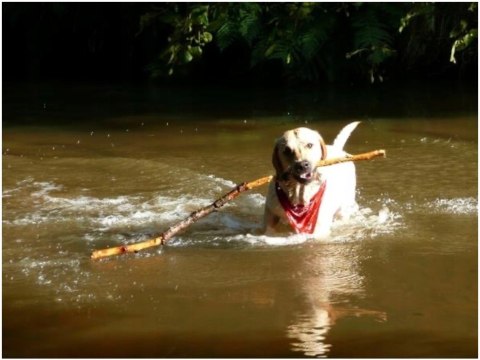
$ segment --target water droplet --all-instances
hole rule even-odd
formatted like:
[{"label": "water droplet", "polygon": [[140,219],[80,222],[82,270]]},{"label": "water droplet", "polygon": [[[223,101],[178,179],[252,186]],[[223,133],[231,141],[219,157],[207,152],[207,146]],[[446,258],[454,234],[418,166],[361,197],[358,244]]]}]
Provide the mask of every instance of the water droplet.
[{"label": "water droplet", "polygon": [[390,212],[388,208],[386,206],[382,206],[384,207],[379,211],[378,220],[379,223],[383,223],[387,221],[390,216]]}]

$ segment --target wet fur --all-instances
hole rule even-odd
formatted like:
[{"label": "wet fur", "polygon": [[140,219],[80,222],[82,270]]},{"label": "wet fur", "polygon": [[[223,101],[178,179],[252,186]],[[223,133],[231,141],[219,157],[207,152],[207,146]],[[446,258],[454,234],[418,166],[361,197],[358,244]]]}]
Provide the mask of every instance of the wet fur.
[{"label": "wet fur", "polygon": [[[264,232],[269,235],[285,231],[294,232],[289,226],[283,209],[276,195],[275,186],[276,180],[288,197],[292,205],[307,204],[319,189],[322,182],[327,181],[326,187],[313,236],[317,238],[328,236],[334,219],[338,217],[348,217],[356,207],[355,195],[356,185],[355,167],[353,162],[344,163],[331,166],[318,168],[314,165],[321,160],[347,155],[343,148],[352,131],[358,126],[359,122],[353,122],[344,127],[337,136],[332,145],[326,145],[321,135],[316,131],[302,127],[287,131],[276,142],[273,150],[272,161],[276,174],[274,181],[270,183],[267,195],[264,217]],[[311,177],[307,181],[301,176],[310,176],[305,174],[298,175],[296,171],[299,162],[308,163],[312,166]]]}]

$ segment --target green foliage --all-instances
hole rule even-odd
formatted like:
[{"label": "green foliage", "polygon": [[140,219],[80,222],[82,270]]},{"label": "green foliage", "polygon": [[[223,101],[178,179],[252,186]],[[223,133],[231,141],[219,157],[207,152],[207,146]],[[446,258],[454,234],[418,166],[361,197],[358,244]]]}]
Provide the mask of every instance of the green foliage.
[{"label": "green foliage", "polygon": [[477,39],[478,35],[478,29],[474,28],[476,29],[471,29],[467,31],[464,35],[462,35],[455,40],[452,46],[451,51],[450,61],[453,63],[456,63],[456,60],[455,55],[457,51],[461,51],[469,47],[473,41]]},{"label": "green foliage", "polygon": [[297,76],[301,78],[315,79],[319,78],[318,59],[322,57],[320,50],[327,39],[332,28],[333,18],[324,15],[323,9],[320,4],[306,3],[284,4],[269,4],[241,3],[230,7],[214,21],[215,26],[211,29],[216,35],[216,42],[221,50],[223,51],[237,42],[243,42],[251,49],[250,64],[254,67],[264,62],[273,61],[282,63],[288,76]]},{"label": "green foliage", "polygon": [[238,3],[236,7],[227,6],[224,12],[216,11],[217,16],[215,17],[211,27],[212,31],[216,32],[217,40],[216,38],[217,44],[222,51],[226,49],[237,41],[244,41],[251,46],[253,42],[257,37],[262,29],[260,19],[262,9],[260,5],[253,3]]},{"label": "green foliage", "polygon": [[351,24],[353,31],[353,44],[354,50],[346,54],[346,58],[350,59],[354,57],[362,57],[363,66],[367,68],[370,79],[372,83],[377,79],[383,82],[383,77],[381,73],[381,67],[388,59],[394,56],[396,52],[393,48],[394,42],[394,30],[399,20],[396,16],[387,16],[389,8],[381,4],[375,3],[368,6],[362,5],[357,5],[351,16]]},{"label": "green foliage", "polygon": [[[402,77],[465,76],[476,73],[478,56],[478,6],[476,2],[344,3],[325,2],[305,3],[199,2],[149,3],[136,2],[122,3],[19,3],[7,2],[3,4],[5,61],[10,76],[40,77],[70,72],[80,77],[90,76],[115,78],[120,74],[134,78],[144,78],[146,63],[149,75],[163,78],[193,75],[202,77],[230,75],[237,78],[274,80],[279,79],[313,83],[330,82],[352,83],[358,81],[380,82]],[[80,66],[61,59],[70,58]]]},{"label": "green foliage", "polygon": [[[458,51],[462,51],[470,47],[474,41],[478,39],[478,31],[477,24],[473,25],[471,20],[466,17],[462,17],[461,21],[458,23],[450,33],[450,37],[454,40],[451,50],[450,60],[453,64],[457,62],[455,56]],[[469,7],[468,6],[468,11],[476,16],[477,12],[478,3],[471,3]]]},{"label": "green foliage", "polygon": [[399,33],[403,32],[410,24],[415,18],[420,18],[420,17],[424,18],[426,23],[426,27],[429,31],[433,31],[434,29],[433,12],[434,14],[435,5],[432,3],[415,3],[412,7],[400,20]]},{"label": "green foliage", "polygon": [[427,65],[435,63],[439,57],[446,58],[448,53],[450,63],[457,64],[456,56],[460,51],[471,50],[470,57],[477,57],[478,46],[476,42],[478,29],[478,24],[477,3],[446,3],[442,4],[430,3],[420,3],[412,6],[412,8],[402,17],[399,29],[400,34],[408,31],[408,43],[404,51],[409,63],[413,63],[420,58]]},{"label": "green foliage", "polygon": [[176,3],[145,13],[140,20],[141,31],[145,31],[153,23],[160,23],[170,28],[167,43],[157,62],[150,67],[154,75],[174,75],[174,69],[188,68],[191,63],[202,57],[207,45],[212,42],[223,52],[240,44],[249,51],[251,69],[271,63],[279,64],[287,78],[299,79],[314,82],[324,79],[334,81],[345,76],[345,72],[367,79],[371,82],[383,81],[393,65],[411,67],[422,61],[426,66],[441,59],[457,64],[459,51],[467,58],[476,57],[477,45],[477,3],[471,3],[254,3],[217,3],[201,4]]},{"label": "green foliage", "polygon": [[171,34],[167,39],[168,45],[159,57],[160,62],[156,62],[150,66],[153,76],[172,75],[175,68],[187,64],[196,59],[202,56],[204,47],[213,40],[213,35],[206,29],[209,25],[209,5],[191,5],[184,9],[179,6],[175,6],[169,11],[162,10],[146,13],[140,19],[140,32],[144,31],[150,26],[156,22],[160,22],[169,25],[172,30]]}]

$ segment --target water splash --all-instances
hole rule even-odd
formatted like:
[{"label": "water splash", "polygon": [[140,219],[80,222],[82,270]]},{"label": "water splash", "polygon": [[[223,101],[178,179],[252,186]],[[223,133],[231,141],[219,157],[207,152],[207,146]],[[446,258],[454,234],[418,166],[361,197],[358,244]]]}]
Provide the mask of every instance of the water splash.
[{"label": "water splash", "polygon": [[[14,232],[22,228],[29,231],[40,225],[57,228],[64,232],[57,236],[57,243],[52,243],[56,251],[50,251],[50,257],[44,258],[36,253],[38,249],[24,249],[19,263],[6,266],[20,266],[22,276],[32,281],[38,286],[53,291],[55,302],[65,302],[73,299],[77,303],[94,301],[95,296],[114,301],[121,295],[113,288],[110,292],[100,291],[93,296],[91,289],[85,290],[92,280],[87,278],[93,274],[82,262],[86,256],[82,251],[102,245],[146,240],[151,233],[163,231],[192,212],[208,204],[234,186],[233,182],[210,175],[197,175],[196,182],[205,182],[208,189],[215,189],[202,194],[185,194],[178,197],[176,191],[162,191],[110,197],[98,197],[83,189],[78,193],[67,192],[64,186],[55,182],[38,182],[31,178],[18,182],[13,189],[4,189],[3,194],[13,200],[18,193],[28,202],[25,211],[9,212],[3,220],[6,231]],[[349,218],[335,222],[330,236],[320,240],[301,234],[270,236],[261,234],[263,211],[265,197],[257,193],[246,193],[227,205],[220,211],[214,213],[195,224],[185,232],[171,239],[169,247],[188,247],[192,246],[228,248],[244,247],[265,248],[294,246],[321,241],[325,243],[341,243],[358,242],[392,234],[405,226],[404,215],[418,210],[454,214],[475,214],[478,209],[477,200],[473,198],[438,199],[416,203],[401,203],[389,196],[383,195],[369,202],[359,196],[360,209]],[[158,255],[158,252],[147,252],[136,255],[143,259]],[[66,234],[73,224],[76,228],[76,235]],[[40,239],[33,245],[39,247],[46,245]]]},{"label": "water splash", "polygon": [[[17,184],[23,191],[27,190],[35,201],[30,212],[18,214],[12,219],[3,219],[4,224],[22,226],[65,222],[73,219],[82,220],[81,228],[96,229],[96,232],[86,231],[84,239],[90,242],[95,241],[95,235],[102,237],[105,232],[127,233],[138,230],[143,234],[142,229],[160,231],[187,217],[190,213],[211,203],[211,198],[186,195],[177,197],[162,193],[155,193],[148,195],[124,195],[108,198],[101,198],[84,195],[67,197],[60,193],[64,186],[51,182],[36,182],[31,179]],[[305,235],[267,236],[260,234],[265,197],[257,193],[249,193],[239,198],[234,202],[227,204],[224,209],[205,218],[194,225],[196,232],[202,240],[215,244],[219,242],[232,243],[243,242],[250,245],[280,246],[300,244],[313,239]],[[320,240],[337,242],[356,241],[396,231],[402,225],[401,206],[389,198],[380,199],[372,207],[376,206],[381,208],[375,211],[368,207],[360,208],[350,219],[334,222],[331,237]],[[471,212],[473,199],[454,203],[437,201],[436,206],[441,208],[447,206],[457,210],[461,206]],[[207,174],[203,180],[207,179],[222,188],[231,188],[234,184],[230,181]],[[184,236],[182,240],[170,242],[175,246],[191,244]]]},{"label": "water splash", "polygon": [[449,199],[439,198],[426,204],[426,208],[434,212],[438,213],[442,213],[460,215],[470,215],[478,213],[478,202],[476,198],[470,197],[466,197],[464,198],[455,198]]}]

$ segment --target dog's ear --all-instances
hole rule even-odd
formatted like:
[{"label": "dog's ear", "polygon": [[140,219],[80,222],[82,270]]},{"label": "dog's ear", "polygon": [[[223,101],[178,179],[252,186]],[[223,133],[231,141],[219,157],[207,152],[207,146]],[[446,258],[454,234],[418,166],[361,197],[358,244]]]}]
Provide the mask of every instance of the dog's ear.
[{"label": "dog's ear", "polygon": [[321,160],[325,160],[327,156],[327,148],[325,143],[322,137],[320,135],[320,142],[321,152],[322,150]]},{"label": "dog's ear", "polygon": [[276,172],[276,176],[279,177],[284,173],[284,171],[280,158],[279,150],[280,152],[279,146],[279,142],[277,141],[274,147],[272,155],[272,163],[274,168]]}]

